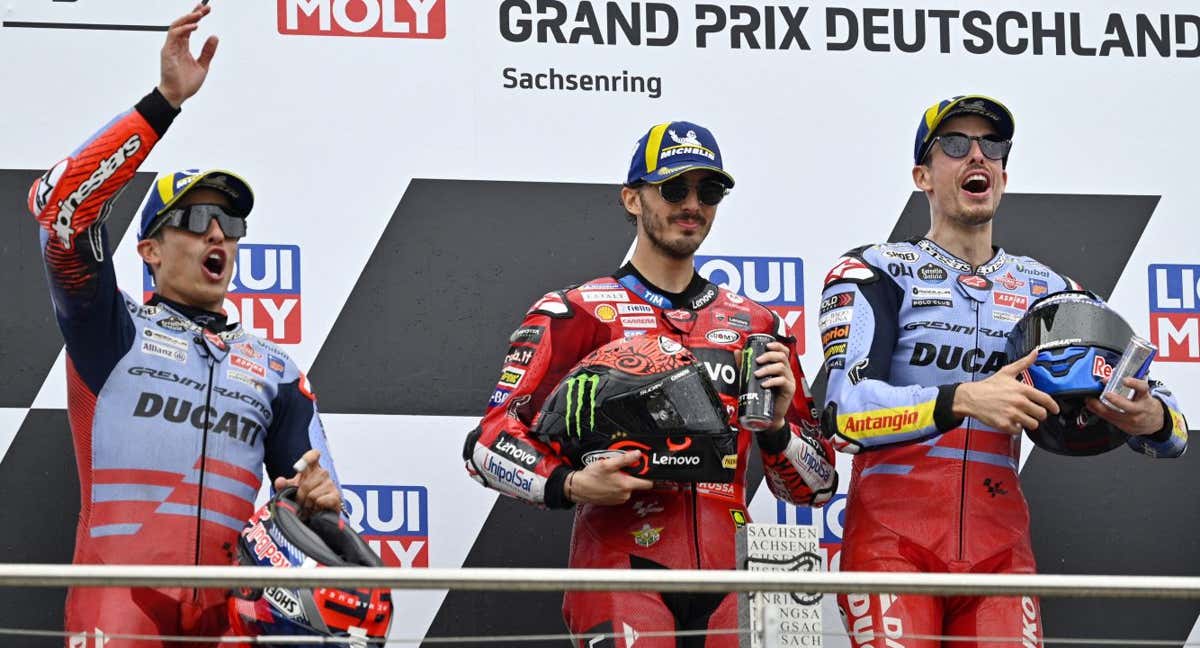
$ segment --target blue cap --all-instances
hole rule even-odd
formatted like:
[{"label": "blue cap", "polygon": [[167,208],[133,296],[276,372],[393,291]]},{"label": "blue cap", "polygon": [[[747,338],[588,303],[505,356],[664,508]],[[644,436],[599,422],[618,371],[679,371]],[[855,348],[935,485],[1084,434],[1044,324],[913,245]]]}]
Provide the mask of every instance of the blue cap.
[{"label": "blue cap", "polygon": [[734,178],[723,169],[720,150],[711,131],[692,122],[676,121],[655,125],[638,140],[631,162],[626,184],[631,185],[641,182],[660,183],[688,171],[699,169],[708,169],[717,173],[723,183],[731,189],[734,185]]},{"label": "blue cap", "polygon": [[253,192],[247,182],[232,172],[217,169],[204,171],[190,169],[159,176],[152,187],[142,210],[138,239],[143,239],[156,220],[165,213],[193,188],[198,187],[210,188],[225,193],[229,197],[235,216],[247,217],[254,204]]},{"label": "blue cap", "polygon": [[933,135],[942,122],[953,116],[974,114],[983,117],[993,123],[999,136],[1011,141],[1015,128],[1014,119],[1010,111],[998,100],[981,95],[962,95],[941,101],[929,107],[923,114],[916,133],[914,152],[914,164],[920,166],[932,143]]}]

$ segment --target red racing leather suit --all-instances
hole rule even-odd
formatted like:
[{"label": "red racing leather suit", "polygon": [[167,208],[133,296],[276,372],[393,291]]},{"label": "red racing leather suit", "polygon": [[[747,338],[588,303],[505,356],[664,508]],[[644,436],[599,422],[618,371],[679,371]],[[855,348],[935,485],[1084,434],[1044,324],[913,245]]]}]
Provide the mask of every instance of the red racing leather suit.
[{"label": "red racing leather suit", "polygon": [[[167,129],[177,113],[156,90],[117,117],[33,184],[28,205],[42,226],[41,241],[57,320],[66,342],[69,416],[81,486],[81,507],[73,562],[85,564],[229,565],[233,561],[238,535],[251,515],[264,464],[270,477],[293,475],[292,463],[311,447],[321,451],[321,464],[336,478],[313,394],[303,373],[282,349],[235,326],[224,326],[224,316],[206,314],[216,322],[201,328],[202,312],[160,298],[145,306],[118,290],[105,221],[110,204]],[[80,588],[68,592],[65,623],[68,633],[105,633],[105,639],[70,636],[67,645],[152,648],[159,642],[113,639],[108,634],[219,636],[227,627],[226,590],[181,588]]]},{"label": "red racing leather suit", "polygon": [[[847,253],[827,276],[821,307],[820,324],[829,379],[823,425],[840,451],[855,453],[846,509],[841,568],[845,571],[1035,573],[1035,563],[1029,536],[1029,514],[1017,473],[1021,438],[993,429],[972,418],[956,419],[950,410],[958,383],[982,380],[1010,362],[1005,353],[1006,335],[1035,298],[1079,286],[1029,257],[1014,257],[999,249],[990,261],[975,268],[926,239],[906,242],[865,247]],[[1023,646],[1041,646],[1040,611],[1033,597],[948,597],[864,594],[838,597],[854,647],[937,648],[941,642],[914,638],[910,635],[1021,637]],[[1178,456],[1186,446],[1186,424],[1172,396],[1155,383],[1152,393],[1164,402],[1164,429],[1155,437],[1130,437],[1128,446],[1150,456]],[[954,646],[1007,648],[1015,643],[953,643]]]},{"label": "red racing leather suit", "polygon": [[[521,326],[512,334],[503,372],[481,424],[469,434],[464,452],[468,473],[480,483],[528,503],[555,509],[573,506],[563,495],[563,481],[571,469],[565,459],[530,434],[530,424],[551,392],[580,359],[605,343],[626,336],[646,334],[670,337],[690,349],[705,366],[721,398],[736,421],[737,391],[735,356],[750,333],[769,333],[791,347],[791,365],[798,387],[783,430],[757,436],[769,488],[778,497],[791,503],[820,505],[829,499],[837,484],[831,445],[816,432],[813,404],[791,339],[777,314],[752,301],[710,283],[696,274],[683,294],[668,294],[650,285],[630,263],[612,276],[598,278],[578,287],[548,293],[529,310]],[[625,505],[580,505],[576,511],[569,566],[583,568],[735,569],[735,530],[746,523],[745,470],[753,434],[738,427],[738,465],[732,484],[658,482],[652,490],[635,492]],[[629,646],[638,632],[737,627],[735,595],[674,597],[652,593],[567,593],[564,599],[564,617],[572,633],[618,632]],[[673,638],[637,638],[637,647],[676,646]],[[708,646],[737,646],[737,635],[717,635],[709,639]]]}]

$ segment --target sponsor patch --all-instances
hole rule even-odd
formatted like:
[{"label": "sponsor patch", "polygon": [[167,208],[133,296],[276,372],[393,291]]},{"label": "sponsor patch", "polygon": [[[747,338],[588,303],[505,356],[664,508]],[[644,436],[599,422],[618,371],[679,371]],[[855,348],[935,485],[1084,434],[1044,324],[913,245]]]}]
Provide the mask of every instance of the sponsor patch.
[{"label": "sponsor patch", "polygon": [[1048,292],[1048,285],[1046,281],[1035,279],[1030,279],[1029,284],[1029,290],[1031,295],[1037,297],[1046,295]]},{"label": "sponsor patch", "polygon": [[494,452],[514,462],[527,468],[533,468],[542,457],[533,447],[521,440],[513,437],[503,431],[498,437],[493,447]]},{"label": "sponsor patch", "polygon": [[231,369],[226,372],[227,378],[250,386],[259,392],[263,392],[265,388],[265,385],[250,375],[236,370]]},{"label": "sponsor patch", "polygon": [[1021,319],[1019,315],[1006,311],[996,310],[992,310],[992,318],[998,321],[1016,323]]},{"label": "sponsor patch", "polygon": [[734,331],[726,329],[718,329],[708,332],[705,337],[708,341],[717,344],[733,344],[741,339],[741,335]]},{"label": "sponsor patch", "polygon": [[164,358],[181,363],[186,363],[187,359],[187,352],[181,349],[167,346],[150,340],[143,340],[141,347],[141,352]]},{"label": "sponsor patch", "polygon": [[622,288],[620,284],[615,282],[597,282],[593,283],[586,283],[579,287],[580,290],[618,290]]},{"label": "sponsor patch", "polygon": [[156,322],[159,327],[176,332],[184,332],[190,330],[193,326],[191,323],[181,318],[174,316],[170,316]]},{"label": "sponsor patch", "polygon": [[730,326],[745,331],[751,330],[751,320],[749,316],[736,315],[732,315],[727,320]]},{"label": "sponsor patch", "polygon": [[854,292],[844,292],[832,295],[822,300],[820,307],[820,314],[823,315],[831,311],[852,306],[854,304],[855,296]]},{"label": "sponsor patch", "polygon": [[1050,278],[1050,271],[1045,267],[1038,264],[1028,264],[1017,263],[1015,267],[1017,271],[1023,274],[1045,278]]},{"label": "sponsor patch", "polygon": [[920,267],[917,271],[918,278],[924,281],[936,283],[941,282],[948,278],[948,274],[945,269],[933,263],[930,263]]},{"label": "sponsor patch", "polygon": [[1027,310],[1029,301],[1028,296],[1000,291],[995,291],[991,294],[995,305],[1006,308],[1011,308],[1019,310]]},{"label": "sponsor patch", "polygon": [[497,388],[493,393],[489,401],[489,409],[504,404],[508,399],[511,394],[511,390],[501,388]]},{"label": "sponsor patch", "polygon": [[853,316],[853,311],[848,309],[833,311],[821,316],[818,323],[818,328],[824,330],[832,326],[851,323]]},{"label": "sponsor patch", "polygon": [[268,355],[268,368],[278,376],[282,378],[286,368],[286,363],[283,358],[273,355]]},{"label": "sponsor patch", "polygon": [[744,528],[748,521],[746,514],[744,511],[737,509],[729,509],[735,528]]},{"label": "sponsor patch", "polygon": [[525,374],[525,370],[514,367],[505,367],[502,371],[498,384],[498,388],[505,388],[514,389],[519,385]]},{"label": "sponsor patch", "polygon": [[885,257],[898,260],[907,263],[911,263],[915,262],[920,258],[920,254],[915,251],[894,246],[886,246],[879,246],[880,253]]},{"label": "sponsor patch", "polygon": [[633,537],[636,544],[642,547],[650,547],[658,543],[661,539],[661,535],[664,527],[653,527],[646,522],[641,528],[630,532]]},{"label": "sponsor patch", "polygon": [[648,329],[657,327],[658,323],[656,318],[651,316],[626,316],[620,318],[621,326],[628,328],[644,328]]},{"label": "sponsor patch", "polygon": [[600,304],[593,310],[594,314],[599,321],[607,323],[615,321],[617,317],[617,309],[611,304]]},{"label": "sponsor patch", "polygon": [[823,331],[822,336],[822,345],[827,347],[831,343],[847,339],[849,336],[851,329],[850,325],[840,325]]},{"label": "sponsor patch", "polygon": [[631,314],[653,315],[655,311],[653,307],[647,304],[626,303],[617,304],[617,312],[622,315]]},{"label": "sponsor patch", "polygon": [[835,358],[827,359],[826,364],[827,371],[832,371],[836,369],[843,369],[845,365],[845,356],[840,356]]},{"label": "sponsor patch", "polygon": [[266,369],[261,365],[253,362],[239,355],[230,355],[230,363],[233,367],[247,371],[260,378],[265,377]]},{"label": "sponsor patch", "polygon": [[915,308],[926,307],[952,307],[953,303],[950,288],[932,288],[917,286],[911,286],[911,306]]},{"label": "sponsor patch", "polygon": [[504,360],[504,365],[514,365],[524,367],[528,366],[532,359],[536,350],[530,347],[518,346],[514,346],[509,348]]},{"label": "sponsor patch", "polygon": [[147,327],[143,329],[143,336],[149,340],[161,344],[179,349],[185,350],[189,348],[189,341],[163,333]]},{"label": "sponsor patch", "polygon": [[1003,287],[1007,290],[1012,291],[1016,290],[1024,286],[1025,282],[1016,278],[1011,272],[1007,272],[1002,276],[994,279],[995,283]]},{"label": "sponsor patch", "polygon": [[830,345],[824,349],[824,359],[829,360],[832,356],[845,355],[847,348],[847,344],[843,342]]},{"label": "sponsor patch", "polygon": [[510,336],[509,341],[514,344],[520,343],[539,344],[546,329],[542,326],[529,326],[516,329]]},{"label": "sponsor patch", "polygon": [[591,303],[598,302],[629,302],[628,293],[623,290],[606,290],[602,291],[580,291],[583,301]]}]

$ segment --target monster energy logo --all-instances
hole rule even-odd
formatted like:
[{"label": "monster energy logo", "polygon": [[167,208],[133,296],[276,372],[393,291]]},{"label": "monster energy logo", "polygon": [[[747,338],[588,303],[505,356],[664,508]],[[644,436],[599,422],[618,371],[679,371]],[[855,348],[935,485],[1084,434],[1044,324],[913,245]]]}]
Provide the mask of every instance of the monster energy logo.
[{"label": "monster energy logo", "polygon": [[566,411],[566,430],[568,438],[573,435],[581,438],[583,433],[582,420],[586,408],[588,431],[594,428],[595,393],[600,376],[584,373],[570,378],[566,381],[567,392],[566,397],[567,404]]},{"label": "monster energy logo", "polygon": [[752,345],[748,344],[742,351],[741,367],[742,371],[741,389],[745,391],[747,387],[752,384],[753,374],[755,367],[754,363],[755,355],[755,350]]}]

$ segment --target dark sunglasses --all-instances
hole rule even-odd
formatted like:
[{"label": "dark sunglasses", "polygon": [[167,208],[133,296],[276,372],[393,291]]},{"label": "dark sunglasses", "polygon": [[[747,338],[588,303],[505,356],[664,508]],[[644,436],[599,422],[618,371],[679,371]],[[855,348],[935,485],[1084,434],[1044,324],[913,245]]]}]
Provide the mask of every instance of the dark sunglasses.
[{"label": "dark sunglasses", "polygon": [[[717,179],[710,179],[701,180],[695,187],[699,202],[705,205],[712,206],[718,205],[728,192],[727,187]],[[669,203],[679,203],[685,200],[694,187],[681,178],[675,178],[658,184],[657,187],[662,198]]]},{"label": "dark sunglasses", "polygon": [[159,231],[165,226],[180,228],[196,234],[202,234],[206,233],[212,220],[216,219],[225,237],[230,238],[242,238],[246,232],[246,222],[244,218],[232,215],[219,205],[205,204],[195,204],[187,207],[174,209],[163,215],[160,219],[147,233],[145,237],[148,238]]},{"label": "dark sunglasses", "polygon": [[1012,142],[997,135],[971,136],[962,133],[952,132],[935,137],[926,153],[927,158],[935,143],[940,144],[943,151],[948,157],[957,159],[965,157],[969,154],[972,142],[978,142],[983,155],[989,159],[996,160],[1001,160],[1007,157],[1012,147]]}]

